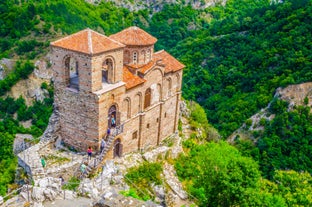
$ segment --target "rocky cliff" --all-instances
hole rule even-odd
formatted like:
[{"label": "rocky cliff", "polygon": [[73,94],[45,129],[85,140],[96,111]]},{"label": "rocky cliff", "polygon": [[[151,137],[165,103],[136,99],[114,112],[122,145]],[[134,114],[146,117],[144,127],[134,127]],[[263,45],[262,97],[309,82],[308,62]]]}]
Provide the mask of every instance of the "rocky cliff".
[{"label": "rocky cliff", "polygon": [[[109,2],[113,2],[116,6],[126,8],[132,11],[135,11],[143,9],[150,9],[154,12],[156,12],[161,11],[164,5],[167,4],[177,4],[188,5],[190,4],[193,8],[198,9],[202,9],[219,4],[225,5],[226,1],[227,0],[143,0],[145,1],[139,0],[102,0],[102,1]],[[100,4],[101,0],[86,0],[87,2],[95,4]]]},{"label": "rocky cliff", "polygon": [[[294,106],[303,105],[312,106],[312,82],[307,82],[309,83],[304,83],[300,84],[290,85],[285,88],[279,87],[276,91],[274,97],[285,101],[289,103],[288,110],[292,110]],[[233,142],[237,136],[241,139],[252,139],[256,141],[252,134],[255,131],[260,131],[264,130],[263,126],[260,124],[260,120],[263,119],[268,120],[272,120],[276,115],[269,113],[268,109],[270,105],[270,103],[266,108],[262,109],[256,114],[249,118],[252,123],[248,126],[244,124],[227,138],[229,142]]]}]

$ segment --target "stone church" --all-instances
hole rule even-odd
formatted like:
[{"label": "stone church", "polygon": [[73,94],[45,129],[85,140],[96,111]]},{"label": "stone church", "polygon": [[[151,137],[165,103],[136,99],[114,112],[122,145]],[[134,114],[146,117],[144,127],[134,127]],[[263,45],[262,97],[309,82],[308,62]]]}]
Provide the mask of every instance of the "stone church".
[{"label": "stone church", "polygon": [[132,26],[108,37],[90,29],[86,29],[58,40],[51,43],[52,58],[51,58],[54,75],[55,99],[55,106],[60,113],[60,122],[61,128],[59,134],[65,144],[81,151],[85,151],[90,145],[95,151],[99,150],[101,139],[106,137],[109,132],[114,137],[111,149],[106,156],[113,157],[120,156],[124,153],[140,150],[153,146],[157,146],[164,139],[177,131],[179,112],[179,102],[181,94],[182,71],[185,66],[164,50],[154,52],[154,45],[157,39],[138,27]]}]

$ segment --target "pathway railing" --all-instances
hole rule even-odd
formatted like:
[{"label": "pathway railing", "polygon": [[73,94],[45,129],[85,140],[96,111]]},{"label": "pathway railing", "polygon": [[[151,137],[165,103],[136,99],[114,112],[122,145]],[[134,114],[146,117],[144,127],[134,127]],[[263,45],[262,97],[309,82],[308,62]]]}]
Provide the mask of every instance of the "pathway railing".
[{"label": "pathway railing", "polygon": [[[123,133],[124,124],[123,124],[116,126],[117,127],[111,129],[111,133],[108,137],[108,139],[104,148],[101,153],[92,159],[90,161],[87,156],[83,158],[81,163],[79,166],[79,167],[74,174],[75,176],[79,177],[87,177],[90,172],[91,171],[96,169],[99,167],[107,153],[111,148],[113,144],[114,138],[118,135],[122,133]],[[87,169],[87,172],[83,174],[82,173],[80,170],[80,168],[83,163],[88,163]],[[81,175],[79,176],[79,171]],[[88,168],[92,167],[91,168],[91,169]]]}]

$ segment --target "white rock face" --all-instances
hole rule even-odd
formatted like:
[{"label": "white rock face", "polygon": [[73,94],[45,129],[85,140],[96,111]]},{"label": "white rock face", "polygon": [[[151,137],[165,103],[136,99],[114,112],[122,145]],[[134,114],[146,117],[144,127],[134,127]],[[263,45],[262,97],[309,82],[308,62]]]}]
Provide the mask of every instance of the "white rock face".
[{"label": "white rock face", "polygon": [[45,200],[44,193],[44,188],[36,187],[34,187],[32,192],[32,196],[31,196],[33,200],[39,202],[43,202]]},{"label": "white rock face", "polygon": [[143,158],[149,162],[156,162],[159,157],[164,158],[166,153],[170,150],[170,148],[166,146],[162,146],[162,147],[157,148],[151,151],[147,152],[143,154]]}]

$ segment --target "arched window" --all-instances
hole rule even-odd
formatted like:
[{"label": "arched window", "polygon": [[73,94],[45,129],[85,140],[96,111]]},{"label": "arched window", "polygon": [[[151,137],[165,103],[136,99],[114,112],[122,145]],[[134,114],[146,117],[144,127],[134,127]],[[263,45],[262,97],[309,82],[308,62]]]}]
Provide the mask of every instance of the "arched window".
[{"label": "arched window", "polygon": [[169,78],[167,79],[168,85],[167,97],[170,97],[171,96],[172,84],[171,78]]},{"label": "arched window", "polygon": [[129,98],[126,98],[124,101],[124,107],[123,105],[124,110],[126,113],[126,117],[124,118],[128,119],[131,118],[131,104],[129,103],[131,103]]},{"label": "arched window", "polygon": [[137,63],[138,57],[137,52],[133,52],[133,63]]},{"label": "arched window", "polygon": [[108,83],[113,83],[113,77],[114,69],[113,60],[109,58],[108,58],[103,62],[102,67],[102,81]]},{"label": "arched window", "polygon": [[150,106],[151,104],[151,90],[149,87],[145,92],[144,105],[144,109]]},{"label": "arched window", "polygon": [[77,89],[78,91],[79,87],[79,78],[78,65],[78,61],[71,57],[67,57],[65,60],[65,82],[68,87]]},{"label": "arched window", "polygon": [[120,115],[117,110],[117,109],[116,105],[112,105],[109,109],[108,114],[108,126],[109,128],[113,128],[119,125]]},{"label": "arched window", "polygon": [[146,52],[146,60],[148,63],[151,59],[151,52],[149,48]]},{"label": "arched window", "polygon": [[180,76],[178,72],[176,75],[176,91],[179,91],[180,89]]},{"label": "arched window", "polygon": [[157,84],[157,88],[158,94],[159,96],[157,101],[161,101],[162,99],[162,92],[161,85],[159,84]]},{"label": "arched window", "polygon": [[120,138],[116,139],[114,142],[113,155],[114,159],[116,157],[121,157],[122,155],[122,147],[124,146],[122,146]]},{"label": "arched window", "polygon": [[141,112],[142,108],[141,105],[142,107],[142,100],[141,96],[142,97],[141,93],[137,93],[139,94],[136,94],[133,102],[134,107],[132,108],[134,109],[133,114],[135,115]]}]

